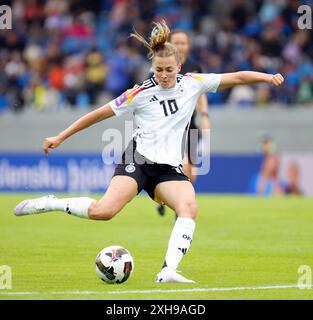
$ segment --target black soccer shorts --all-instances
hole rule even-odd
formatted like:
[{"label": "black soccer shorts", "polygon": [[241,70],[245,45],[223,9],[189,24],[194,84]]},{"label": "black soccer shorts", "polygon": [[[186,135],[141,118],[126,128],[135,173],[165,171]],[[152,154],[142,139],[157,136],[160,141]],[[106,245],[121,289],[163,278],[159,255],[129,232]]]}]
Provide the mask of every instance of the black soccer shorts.
[{"label": "black soccer shorts", "polygon": [[166,164],[162,164],[154,163],[147,159],[136,151],[136,142],[132,141],[128,146],[123,154],[121,163],[117,164],[113,176],[117,176],[120,175],[132,177],[136,180],[138,187],[138,195],[144,189],[152,199],[160,203],[155,197],[155,188],[159,183],[169,181],[190,181],[188,177],[184,173],[182,169],[182,165],[176,167]]}]

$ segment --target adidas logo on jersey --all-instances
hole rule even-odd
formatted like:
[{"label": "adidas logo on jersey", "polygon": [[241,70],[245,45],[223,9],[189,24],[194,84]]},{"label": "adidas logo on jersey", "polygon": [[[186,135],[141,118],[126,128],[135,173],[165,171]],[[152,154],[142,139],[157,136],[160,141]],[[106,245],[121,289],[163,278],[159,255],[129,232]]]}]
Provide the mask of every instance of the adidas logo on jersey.
[{"label": "adidas logo on jersey", "polygon": [[158,100],[158,98],[154,95],[150,100],[149,102],[159,101]]}]

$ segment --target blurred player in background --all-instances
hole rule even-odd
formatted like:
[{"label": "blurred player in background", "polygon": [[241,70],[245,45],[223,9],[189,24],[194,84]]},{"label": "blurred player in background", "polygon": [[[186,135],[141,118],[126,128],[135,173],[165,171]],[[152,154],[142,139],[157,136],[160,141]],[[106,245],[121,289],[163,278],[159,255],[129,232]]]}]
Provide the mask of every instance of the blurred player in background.
[{"label": "blurred player in background", "polygon": [[[185,154],[183,162],[183,170],[193,184],[194,184],[196,177],[196,163],[198,152],[198,143],[202,132],[208,133],[208,129],[210,128],[209,109],[206,94],[202,94],[199,99],[196,107],[189,124],[186,129],[186,135],[185,137],[186,141],[183,152]],[[180,57],[181,67],[180,74],[193,73],[202,73],[201,67],[189,58],[190,50],[190,37],[188,33],[182,30],[175,30],[170,33],[169,42],[177,48]],[[161,204],[156,207],[158,212],[162,217],[165,213],[165,206]],[[199,129],[198,127],[196,121],[198,113],[199,119]],[[192,135],[191,130],[195,133],[198,133]]]},{"label": "blurred player in background", "polygon": [[283,194],[283,191],[281,187],[281,183],[279,178],[280,164],[280,160],[276,145],[272,137],[268,134],[263,134],[260,139],[259,144],[260,142],[261,151],[263,155],[263,160],[261,166],[260,171],[255,181],[255,190],[258,195],[263,196],[278,196]]},{"label": "blurred player in background", "polygon": [[303,192],[300,187],[300,170],[299,166],[296,161],[291,161],[287,166],[286,179],[283,181],[282,186],[283,191],[285,195],[293,195],[298,196],[303,195]]},{"label": "blurred player in background", "polygon": [[294,195],[302,195],[303,193],[300,187],[300,172],[299,165],[294,161],[289,162],[286,168],[286,178],[280,177],[281,169],[281,162],[279,153],[277,151],[277,147],[275,142],[271,135],[265,132],[260,138],[259,143],[260,143],[260,147],[263,157],[259,173],[252,178],[252,192],[257,195],[269,197],[273,196]]}]

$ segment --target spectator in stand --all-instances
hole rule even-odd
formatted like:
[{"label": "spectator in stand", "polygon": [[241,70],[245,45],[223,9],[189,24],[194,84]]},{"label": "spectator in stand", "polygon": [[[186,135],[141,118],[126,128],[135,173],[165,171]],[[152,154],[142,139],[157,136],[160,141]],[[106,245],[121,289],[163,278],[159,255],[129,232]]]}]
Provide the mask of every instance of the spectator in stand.
[{"label": "spectator in stand", "polygon": [[89,102],[90,100],[91,105],[95,105],[97,98],[100,93],[104,88],[104,84],[106,77],[107,73],[107,69],[105,64],[103,63],[103,59],[101,53],[97,51],[93,51],[87,55],[86,60],[87,66],[85,70],[85,81],[86,91],[89,97]]},{"label": "spectator in stand", "polygon": [[83,56],[77,55],[75,56],[70,56],[66,59],[64,71],[64,94],[68,103],[69,103],[71,107],[75,107],[77,102],[77,98],[79,94],[79,92],[83,90],[84,78],[84,65]]}]

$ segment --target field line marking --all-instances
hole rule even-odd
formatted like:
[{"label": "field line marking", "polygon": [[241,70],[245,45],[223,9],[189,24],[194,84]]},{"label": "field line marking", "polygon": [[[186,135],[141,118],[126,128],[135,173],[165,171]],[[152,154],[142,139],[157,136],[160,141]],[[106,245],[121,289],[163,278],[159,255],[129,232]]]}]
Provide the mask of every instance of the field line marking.
[{"label": "field line marking", "polygon": [[224,287],[210,288],[206,288],[174,289],[165,289],[143,290],[139,290],[117,291],[117,290],[107,292],[110,294],[115,294],[136,293],[169,293],[190,292],[207,292],[228,291],[234,291],[255,290],[281,289],[298,288],[299,288],[298,285],[273,285],[269,286],[264,286],[230,287]]},{"label": "field line marking", "polygon": [[[191,292],[207,292],[230,291],[260,290],[281,289],[299,288],[300,289],[298,285],[292,284],[294,285],[274,285],[260,286],[226,287],[220,287],[212,288],[208,287],[200,288],[173,289],[162,289],[140,290],[125,290],[103,291],[62,291],[30,292],[32,291],[24,292],[12,292],[8,291],[2,292],[0,289],[0,295],[85,295],[108,294],[122,294],[159,293],[168,293]],[[312,286],[304,286],[305,289],[312,289]]]}]

